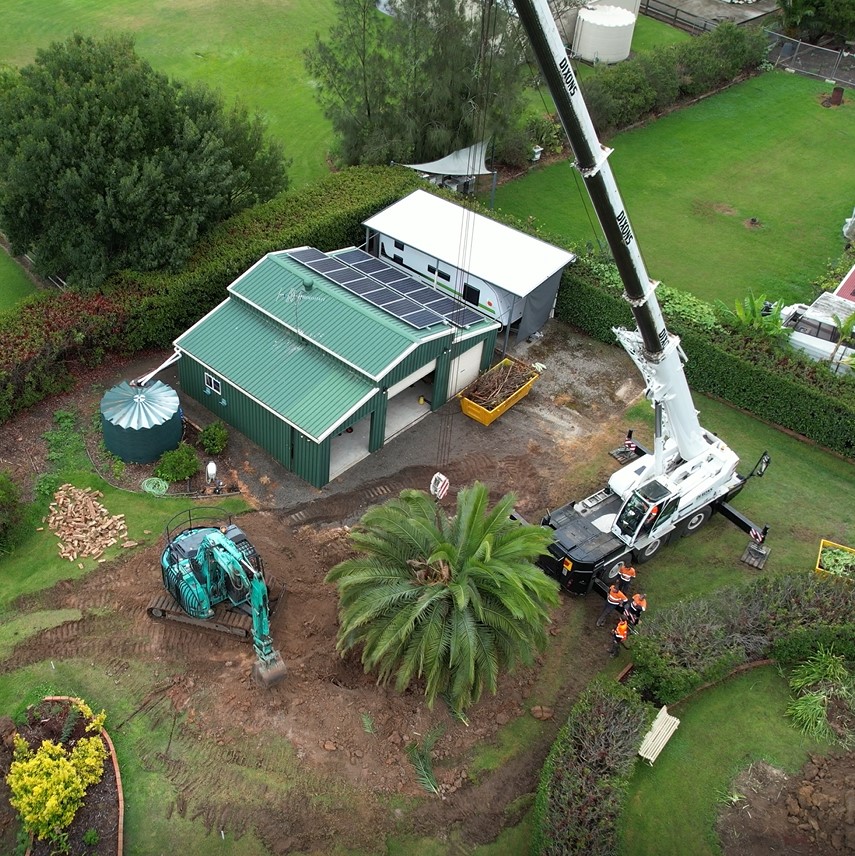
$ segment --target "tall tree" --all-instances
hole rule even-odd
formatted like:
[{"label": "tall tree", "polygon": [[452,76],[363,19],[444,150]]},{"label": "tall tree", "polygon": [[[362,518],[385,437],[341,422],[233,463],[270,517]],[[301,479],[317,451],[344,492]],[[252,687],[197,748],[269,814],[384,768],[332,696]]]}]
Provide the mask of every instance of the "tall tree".
[{"label": "tall tree", "polygon": [[305,55],[307,69],[316,82],[318,98],[338,136],[341,160],[347,164],[430,160],[503,131],[516,118],[522,90],[517,71],[521,55],[506,7],[489,0],[479,6],[460,0],[389,0],[390,17],[384,17],[369,0],[337,0],[338,22],[325,41],[319,37]]},{"label": "tall tree", "polygon": [[508,493],[490,511],[487,488],[479,482],[458,492],[456,514],[450,519],[430,496],[418,490],[404,490],[399,497],[369,510],[350,534],[358,556],[344,561],[330,571],[326,581],[338,583],[340,598],[340,622],[338,648],[343,654],[360,645],[365,671],[375,671],[383,684],[393,677],[400,692],[417,679],[424,679],[427,703],[432,706],[437,696],[445,696],[453,709],[460,712],[479,699],[484,689],[496,693],[498,675],[518,663],[531,664],[536,652],[545,649],[549,607],[558,603],[557,584],[532,563],[551,543],[551,534],[542,527],[522,524],[509,518],[516,498]]},{"label": "tall tree", "polygon": [[815,39],[823,35],[836,35],[845,39],[855,39],[855,4],[850,0],[778,0],[778,6],[781,12],[782,25],[791,35]]},{"label": "tall tree", "polygon": [[101,41],[77,35],[38,53],[34,62],[0,84],[0,224],[16,253],[32,252],[39,272],[64,276],[71,284],[97,285],[112,271],[127,267],[150,269],[181,266],[201,232],[248,204],[269,198],[287,185],[287,169],[280,146],[264,139],[262,121],[238,106],[227,112],[218,97],[201,86],[184,86],[171,82],[136,55],[130,36],[110,37]]}]

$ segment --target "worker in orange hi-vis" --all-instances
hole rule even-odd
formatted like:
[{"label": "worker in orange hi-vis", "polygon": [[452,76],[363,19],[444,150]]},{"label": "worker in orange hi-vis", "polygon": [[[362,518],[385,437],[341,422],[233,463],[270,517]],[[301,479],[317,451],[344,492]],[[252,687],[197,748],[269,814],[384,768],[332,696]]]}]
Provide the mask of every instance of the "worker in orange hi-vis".
[{"label": "worker in orange hi-vis", "polygon": [[646,593],[635,593],[625,606],[624,613],[628,620],[631,627],[635,627],[642,618],[642,614],[646,611],[647,606]]},{"label": "worker in orange hi-vis", "polygon": [[607,595],[605,607],[597,621],[597,626],[602,627],[606,617],[614,610],[623,611],[625,605],[629,599],[627,595],[623,592],[617,584],[612,584]]},{"label": "worker in orange hi-vis", "polygon": [[636,571],[634,567],[622,564],[618,571],[620,579],[619,585],[622,591],[628,594],[630,588],[636,577]]},{"label": "worker in orange hi-vis", "polygon": [[613,642],[611,651],[610,653],[611,657],[616,657],[622,644],[627,638],[629,631],[629,625],[626,618],[621,618],[612,633]]}]

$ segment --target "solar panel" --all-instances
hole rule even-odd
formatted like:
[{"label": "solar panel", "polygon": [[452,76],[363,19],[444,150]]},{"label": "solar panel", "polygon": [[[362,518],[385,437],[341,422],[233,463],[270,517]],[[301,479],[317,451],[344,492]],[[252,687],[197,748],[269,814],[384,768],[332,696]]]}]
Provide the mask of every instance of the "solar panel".
[{"label": "solar panel", "polygon": [[376,258],[361,249],[353,249],[340,253],[338,253],[334,256],[350,265],[355,265],[360,262]]},{"label": "solar panel", "polygon": [[388,266],[380,260],[371,257],[370,259],[353,263],[353,267],[365,273],[370,274],[376,273],[378,271],[386,269]]},{"label": "solar panel", "polygon": [[410,278],[407,275],[401,272],[388,267],[384,269],[371,274],[376,279],[386,284]]},{"label": "solar panel", "polygon": [[383,307],[400,299],[400,295],[389,289],[382,289],[365,295],[365,298],[376,305]]},{"label": "solar panel", "polygon": [[306,248],[288,253],[291,257],[370,303],[417,329],[421,329],[447,322],[459,327],[467,327],[484,319],[482,315],[461,303],[426,285],[377,257],[356,248],[328,255],[314,248]]},{"label": "solar panel", "polygon": [[309,261],[314,261],[326,258],[325,254],[313,247],[309,247],[307,248],[288,252],[288,255],[300,262],[305,263]]},{"label": "solar panel", "polygon": [[405,320],[408,315],[424,308],[417,303],[406,298],[402,298],[396,295],[396,300],[383,306],[385,310]]},{"label": "solar panel", "polygon": [[429,310],[421,308],[417,311],[401,317],[405,322],[418,329],[422,329],[442,322],[442,318]]},{"label": "solar panel", "polygon": [[362,278],[343,284],[346,289],[358,295],[363,295],[385,287],[375,281],[362,277]]},{"label": "solar panel", "polygon": [[330,271],[346,269],[346,265],[336,259],[326,257],[322,259],[303,262],[307,266],[316,271],[327,275]]},{"label": "solar panel", "polygon": [[391,283],[390,287],[403,294],[409,295],[425,288],[421,284],[411,278],[407,277],[407,278]]},{"label": "solar panel", "polygon": [[424,300],[420,301],[428,308],[443,315],[453,314],[460,304],[450,298],[434,293],[434,298],[431,300]]},{"label": "solar panel", "polygon": [[328,278],[340,284],[346,284],[351,281],[365,279],[365,277],[358,271],[352,268],[345,268],[341,270],[333,270],[326,274]]}]

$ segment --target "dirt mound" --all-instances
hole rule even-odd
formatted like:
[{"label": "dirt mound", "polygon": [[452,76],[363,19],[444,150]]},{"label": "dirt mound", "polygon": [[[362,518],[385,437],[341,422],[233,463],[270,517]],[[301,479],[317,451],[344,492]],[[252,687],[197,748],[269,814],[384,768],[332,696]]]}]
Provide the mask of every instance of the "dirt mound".
[{"label": "dirt mound", "polygon": [[827,756],[812,756],[799,773],[791,776],[763,762],[753,764],[738,776],[731,787],[726,809],[719,818],[717,829],[725,856],[768,856],[785,853],[789,856],[814,856],[818,854],[855,854],[855,752]]}]

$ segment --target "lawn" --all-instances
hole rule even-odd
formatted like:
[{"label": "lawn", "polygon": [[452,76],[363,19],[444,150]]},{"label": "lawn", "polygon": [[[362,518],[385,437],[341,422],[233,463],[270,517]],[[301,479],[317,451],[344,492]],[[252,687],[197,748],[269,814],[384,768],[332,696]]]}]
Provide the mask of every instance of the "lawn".
[{"label": "lawn", "polygon": [[130,32],[135,36],[137,52],[158,70],[176,79],[201,81],[222,92],[228,103],[237,98],[266,117],[271,134],[283,142],[286,155],[294,159],[289,173],[295,187],[306,185],[327,172],[326,156],[332,139],[330,128],[314,98],[312,86],[303,67],[303,49],[312,43],[316,31],[325,36],[335,17],[333,0],[279,4],[263,0],[218,1],[210,0],[4,0],[4,27],[0,35],[0,62],[22,67],[34,59],[36,51],[77,32],[98,37],[109,31]]},{"label": "lawn", "polygon": [[34,292],[35,288],[23,271],[20,265],[11,258],[4,250],[0,249],[0,313],[15,306],[20,300]]},{"label": "lawn", "polygon": [[730,679],[669,710],[680,719],[680,726],[652,768],[644,763],[637,764],[630,786],[627,807],[622,818],[622,846],[619,853],[635,856],[712,856],[721,852],[716,839],[714,825],[721,802],[736,774],[754,761],[762,760],[792,773],[806,761],[809,752],[823,751],[826,747],[805,738],[784,716],[789,694],[787,684],[774,667],[762,667]]},{"label": "lawn", "polygon": [[[855,112],[851,108],[825,109],[820,103],[829,86],[823,82],[777,72],[757,77],[641,128],[620,134],[608,143],[615,148],[610,161],[652,278],[712,301],[719,299],[730,305],[751,291],[790,303],[810,297],[808,285],[844,247],[840,230],[855,197],[855,171],[842,168],[855,145]],[[586,191],[567,161],[533,169],[526,177],[498,187],[494,207],[521,218],[533,217],[547,233],[563,236],[581,247],[601,239]],[[822,150],[822,165],[818,165],[816,152]],[[751,217],[760,222],[756,228],[749,224]]]}]

